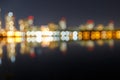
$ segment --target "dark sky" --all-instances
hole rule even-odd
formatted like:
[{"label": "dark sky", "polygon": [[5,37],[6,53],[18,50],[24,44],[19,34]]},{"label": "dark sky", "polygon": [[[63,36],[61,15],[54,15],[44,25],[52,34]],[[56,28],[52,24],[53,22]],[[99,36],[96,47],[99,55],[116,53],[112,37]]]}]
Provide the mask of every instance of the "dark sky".
[{"label": "dark sky", "polygon": [[17,20],[21,18],[24,18],[30,15],[36,16],[35,17],[35,24],[37,25],[46,24],[50,22],[58,22],[62,16],[66,17],[69,26],[70,26],[82,24],[86,22],[86,20],[91,19],[92,19],[97,23],[95,24],[102,23],[106,25],[108,22],[108,21],[112,19],[113,20],[118,24],[120,23],[120,5],[119,0],[118,1],[116,0],[0,0],[0,6],[2,9],[2,16],[9,11],[13,11],[16,17],[16,21]]}]

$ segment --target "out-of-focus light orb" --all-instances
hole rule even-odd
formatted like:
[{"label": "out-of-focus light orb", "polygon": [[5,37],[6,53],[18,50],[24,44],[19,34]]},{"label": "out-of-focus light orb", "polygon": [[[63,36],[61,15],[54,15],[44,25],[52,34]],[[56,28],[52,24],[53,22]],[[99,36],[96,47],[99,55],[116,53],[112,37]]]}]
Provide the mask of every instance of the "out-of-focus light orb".
[{"label": "out-of-focus light orb", "polygon": [[103,46],[104,45],[104,41],[102,40],[97,40],[97,42],[96,42],[99,46]]},{"label": "out-of-focus light orb", "polygon": [[42,41],[41,37],[36,37],[36,42],[40,43]]},{"label": "out-of-focus light orb", "polygon": [[120,31],[116,31],[116,38],[119,39],[120,39]]},{"label": "out-of-focus light orb", "polygon": [[9,12],[8,15],[10,17],[14,16],[13,15],[13,12]]},{"label": "out-of-focus light orb", "polygon": [[14,63],[16,59],[15,56],[11,56],[11,62]]}]

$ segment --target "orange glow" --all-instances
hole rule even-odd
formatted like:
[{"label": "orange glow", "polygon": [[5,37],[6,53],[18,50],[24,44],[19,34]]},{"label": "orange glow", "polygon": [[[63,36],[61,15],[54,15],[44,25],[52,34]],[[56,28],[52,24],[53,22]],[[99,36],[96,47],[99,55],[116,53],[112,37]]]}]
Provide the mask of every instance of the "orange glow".
[{"label": "orange glow", "polygon": [[90,39],[90,32],[88,31],[84,32],[83,33],[83,39],[87,40]]},{"label": "orange glow", "polygon": [[112,39],[112,31],[108,31],[106,32],[107,38],[108,39]]},{"label": "orange glow", "polygon": [[100,39],[100,32],[98,31],[95,31],[91,32],[91,38],[92,40],[96,39]]},{"label": "orange glow", "polygon": [[120,31],[116,31],[116,39],[120,39]]},{"label": "orange glow", "polygon": [[82,32],[78,32],[78,39],[81,40],[82,38]]},{"label": "orange glow", "polygon": [[101,34],[101,39],[107,39],[106,31],[102,31]]}]

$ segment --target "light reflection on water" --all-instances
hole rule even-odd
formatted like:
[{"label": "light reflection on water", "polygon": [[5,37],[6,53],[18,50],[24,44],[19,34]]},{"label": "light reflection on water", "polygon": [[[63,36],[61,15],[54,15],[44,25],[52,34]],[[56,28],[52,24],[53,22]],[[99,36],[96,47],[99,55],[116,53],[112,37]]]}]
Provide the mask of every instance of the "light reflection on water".
[{"label": "light reflection on water", "polygon": [[[94,40],[96,41],[90,40],[78,40],[80,41],[76,40],[75,42],[73,37],[73,41],[68,41],[61,39],[58,37],[41,37],[43,38],[35,37],[29,37],[25,38],[19,37],[16,38],[10,37],[6,38],[1,38],[0,47],[0,63],[2,66],[2,59],[5,55],[6,54],[7,56],[7,57],[13,64],[16,60],[16,57],[19,52],[21,55],[25,55],[26,54],[31,56],[29,57],[36,57],[36,51],[39,55],[40,54],[44,53],[42,52],[43,50],[41,49],[48,48],[50,50],[54,50],[58,48],[61,52],[61,53],[65,54],[66,53],[68,48],[68,44],[71,44],[72,47],[72,43],[74,43],[82,47],[84,47],[87,49],[85,50],[92,51],[93,51],[96,46],[100,46],[101,47],[105,45],[106,44],[111,48],[115,47],[114,46],[114,40],[110,39],[111,40]],[[3,47],[7,47],[6,48],[3,50]],[[4,50],[6,50],[6,52],[5,54],[5,51]],[[19,48],[17,47],[18,45],[19,47]],[[38,48],[38,49],[35,48],[39,47]]]},{"label": "light reflection on water", "polygon": [[[38,77],[41,75],[49,75],[55,77],[52,75],[57,75],[61,74],[62,75],[67,75],[65,76],[69,77],[69,71],[73,71],[74,73],[71,72],[70,75],[78,74],[75,72],[79,72],[81,74],[87,74],[92,75],[90,73],[89,70],[94,72],[95,70],[99,72],[102,71],[98,68],[100,67],[104,67],[107,72],[109,66],[113,65],[112,69],[113,68],[116,70],[118,70],[120,61],[119,54],[120,41],[111,39],[105,40],[68,40],[70,41],[63,40],[58,37],[41,37],[43,38],[35,37],[27,37],[25,38],[17,37],[15,38],[10,37],[6,38],[1,38],[0,41],[0,77],[2,73],[5,77],[9,77],[10,76],[14,78],[15,77],[21,78],[21,74],[23,76],[34,76],[38,75]],[[89,73],[86,73],[88,70]]]}]

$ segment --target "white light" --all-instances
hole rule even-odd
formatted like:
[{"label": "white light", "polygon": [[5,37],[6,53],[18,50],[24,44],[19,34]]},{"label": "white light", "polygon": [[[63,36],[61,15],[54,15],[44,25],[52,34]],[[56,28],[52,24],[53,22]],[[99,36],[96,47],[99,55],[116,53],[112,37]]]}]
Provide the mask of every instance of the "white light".
[{"label": "white light", "polygon": [[61,40],[64,41],[65,39],[64,35],[63,37],[62,35]]},{"label": "white light", "polygon": [[42,35],[41,31],[38,31],[35,33],[37,37],[40,37]]},{"label": "white light", "polygon": [[32,37],[34,38],[27,38],[27,42],[29,43],[30,42],[36,42],[36,38]]},{"label": "white light", "polygon": [[26,35],[29,36],[30,36],[30,31],[27,31]]},{"label": "white light", "polygon": [[77,40],[78,36],[77,38],[78,33],[79,32],[75,31],[73,33],[73,40]]},{"label": "white light", "polygon": [[41,37],[36,37],[36,42],[40,42],[39,43],[42,41]]},{"label": "white light", "polygon": [[15,60],[15,56],[12,56],[11,58],[11,62],[13,62],[14,63],[16,59]]},{"label": "white light", "polygon": [[53,37],[54,42],[55,41],[59,41],[60,40],[59,37]]},{"label": "white light", "polygon": [[73,40],[77,40],[78,39],[77,36],[73,36]]},{"label": "white light", "polygon": [[77,35],[78,33],[79,32],[75,31],[74,30],[73,35]]},{"label": "white light", "polygon": [[13,15],[13,12],[9,12],[8,15],[10,17],[14,16]]},{"label": "white light", "polygon": [[69,37],[66,37],[66,41],[69,41],[70,40]]},{"label": "white light", "polygon": [[71,33],[68,31],[66,31],[66,35],[69,35]]}]

